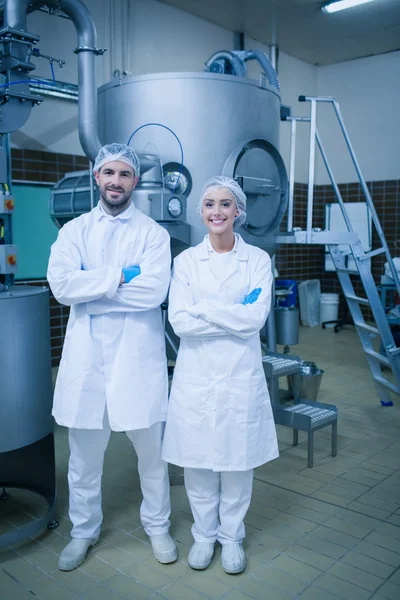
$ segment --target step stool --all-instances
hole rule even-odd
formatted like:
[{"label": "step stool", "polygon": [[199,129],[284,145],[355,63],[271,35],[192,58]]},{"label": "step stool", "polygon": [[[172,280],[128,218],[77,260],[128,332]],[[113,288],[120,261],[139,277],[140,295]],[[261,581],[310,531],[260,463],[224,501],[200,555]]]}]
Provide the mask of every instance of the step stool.
[{"label": "step stool", "polygon": [[[307,467],[313,468],[313,433],[317,430],[332,424],[331,454],[334,458],[337,454],[337,428],[338,410],[336,406],[302,399],[299,397],[301,361],[299,357],[285,354],[270,353],[262,358],[263,366],[270,394],[274,417],[276,424],[291,427],[293,431],[293,445],[298,446],[298,434],[299,430],[307,432],[308,439]],[[281,404],[279,390],[279,377],[292,375],[293,387],[293,396],[294,404],[285,406]]]}]

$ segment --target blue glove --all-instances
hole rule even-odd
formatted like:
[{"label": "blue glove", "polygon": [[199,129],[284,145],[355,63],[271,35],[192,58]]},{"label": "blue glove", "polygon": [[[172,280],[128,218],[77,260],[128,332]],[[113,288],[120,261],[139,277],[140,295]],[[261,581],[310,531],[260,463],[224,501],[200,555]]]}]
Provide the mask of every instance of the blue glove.
[{"label": "blue glove", "polygon": [[139,266],[133,265],[131,266],[126,268],[122,268],[122,272],[124,275],[125,283],[128,283],[134,278],[141,274],[141,270]]},{"label": "blue glove", "polygon": [[252,304],[257,300],[262,290],[262,288],[255,288],[246,296],[242,303],[243,305]]}]

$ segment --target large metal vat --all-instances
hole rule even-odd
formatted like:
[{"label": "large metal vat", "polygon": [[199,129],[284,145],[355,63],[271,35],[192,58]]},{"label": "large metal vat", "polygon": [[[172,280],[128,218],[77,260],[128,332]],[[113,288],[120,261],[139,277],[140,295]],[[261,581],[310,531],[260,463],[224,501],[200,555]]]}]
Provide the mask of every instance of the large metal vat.
[{"label": "large metal vat", "polygon": [[53,420],[51,416],[52,398],[48,288],[28,286],[16,286],[0,294],[0,318],[3,342],[0,347],[0,375],[2,400],[0,404],[0,452],[6,452],[29,445],[41,439],[53,431]]},{"label": "large metal vat", "polygon": [[192,188],[188,197],[187,222],[191,228],[191,246],[199,243],[206,232],[197,213],[197,204],[202,186],[209,177],[221,174],[239,178],[248,197],[248,224],[239,231],[247,241],[273,252],[276,233],[286,208],[287,196],[287,182],[285,168],[279,153],[280,98],[276,89],[264,83],[243,77],[209,73],[164,73],[112,80],[99,89],[99,114],[100,138],[103,143],[120,142],[127,143],[132,133],[141,126],[149,124],[134,135],[131,144],[139,153],[147,152],[159,153],[162,164],[181,164],[181,149],[171,132],[157,124],[170,128],[181,141],[184,157],[183,162],[191,177]]},{"label": "large metal vat", "polygon": [[14,286],[0,293],[0,318],[3,342],[0,347],[0,379],[1,383],[0,412],[0,487],[9,488],[15,487],[30,490],[39,494],[47,500],[49,507],[47,514],[24,527],[0,536],[0,546],[11,544],[34,533],[49,523],[53,516],[55,500],[55,475],[52,406],[52,394],[48,289],[43,287]]}]

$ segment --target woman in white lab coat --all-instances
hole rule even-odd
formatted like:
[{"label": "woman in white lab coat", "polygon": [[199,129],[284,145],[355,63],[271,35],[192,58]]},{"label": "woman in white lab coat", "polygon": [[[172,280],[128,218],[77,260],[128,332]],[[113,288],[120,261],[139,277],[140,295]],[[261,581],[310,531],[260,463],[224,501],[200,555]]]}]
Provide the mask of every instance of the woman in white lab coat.
[{"label": "woman in white lab coat", "polygon": [[188,561],[193,569],[206,569],[211,562],[216,540],[222,544],[222,566],[227,573],[239,573],[246,568],[246,559],[242,544],[245,534],[244,519],[251,500],[253,469],[278,457],[278,450],[275,426],[263,368],[259,332],[265,322],[270,309],[272,278],[270,257],[263,250],[245,243],[233,229],[245,222],[246,196],[236,181],[226,177],[214,177],[207,182],[201,194],[199,210],[209,233],[200,244],[181,253],[175,260],[169,298],[169,320],[175,332],[181,339],[171,392],[162,456],[168,462],[184,467],[185,484],[194,519],[192,531],[195,542],[190,551]]}]

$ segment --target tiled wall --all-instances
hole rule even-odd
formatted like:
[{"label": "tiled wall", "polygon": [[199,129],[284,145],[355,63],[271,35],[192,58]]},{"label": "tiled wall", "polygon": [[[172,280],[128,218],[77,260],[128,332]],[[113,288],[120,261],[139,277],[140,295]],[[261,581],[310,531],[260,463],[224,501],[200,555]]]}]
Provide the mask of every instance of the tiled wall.
[{"label": "tiled wall", "polygon": [[[341,292],[340,286],[336,273],[324,272],[324,247],[303,245],[280,245],[276,257],[276,265],[281,279],[293,279],[299,282],[309,279],[320,279],[322,292]],[[28,150],[12,150],[13,181],[52,182],[57,183],[67,172],[88,168],[88,161],[85,157]],[[372,182],[368,184],[375,206],[393,256],[400,255],[400,244],[398,251],[395,243],[400,237],[400,181]],[[66,324],[70,308],[59,305],[50,292],[50,307],[52,356],[53,366],[57,365],[60,359]],[[324,228],[324,205],[336,201],[332,186],[324,185],[314,187],[314,213],[313,226]],[[295,184],[295,194],[293,226],[306,229],[307,184]],[[348,202],[365,201],[358,183],[338,185],[344,200]],[[385,260],[381,255],[373,259],[372,267],[375,280],[379,284]],[[340,315],[348,320],[349,316],[345,309],[345,303],[341,294]],[[379,247],[376,233],[373,237],[373,248]],[[361,290],[354,277],[356,292],[362,296]],[[287,224],[286,216],[281,227],[282,231],[286,230]]]},{"label": "tiled wall", "polygon": [[87,157],[32,150],[28,150],[12,149],[12,175],[14,181],[50,183],[56,183],[68,172],[83,170],[89,168],[89,163]]}]

